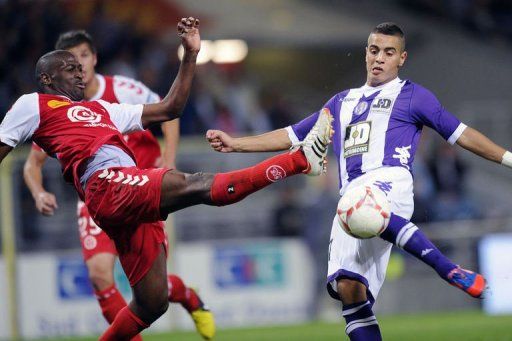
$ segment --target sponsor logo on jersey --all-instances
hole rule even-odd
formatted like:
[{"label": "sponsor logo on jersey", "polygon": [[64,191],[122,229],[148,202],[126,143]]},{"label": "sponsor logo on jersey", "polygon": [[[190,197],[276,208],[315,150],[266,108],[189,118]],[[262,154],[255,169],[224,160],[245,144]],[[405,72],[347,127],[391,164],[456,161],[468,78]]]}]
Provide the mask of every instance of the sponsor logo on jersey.
[{"label": "sponsor logo on jersey", "polygon": [[272,182],[275,182],[286,177],[286,173],[284,169],[280,166],[276,165],[273,165],[268,168],[267,167],[266,174],[267,178]]},{"label": "sponsor logo on jersey", "polygon": [[108,124],[100,122],[101,123],[92,122],[84,125],[84,127],[99,127],[108,128],[112,130],[119,131],[115,126]]},{"label": "sponsor logo on jersey", "polygon": [[349,102],[357,100],[357,98],[347,97],[345,97],[341,99],[338,101],[345,102]]},{"label": "sponsor logo on jersey", "polygon": [[71,103],[66,101],[52,100],[51,100],[47,102],[48,107],[53,108],[53,109],[61,107],[70,105]]},{"label": "sponsor logo on jersey", "polygon": [[346,158],[351,156],[365,153],[369,151],[369,146],[371,127],[371,121],[363,121],[356,124],[351,125],[347,126],[346,131],[344,143],[344,157]]},{"label": "sponsor logo on jersey", "polygon": [[88,108],[81,106],[74,106],[70,108],[69,108],[67,112],[67,115],[71,122],[78,122],[97,123],[101,121],[102,115],[95,112]]},{"label": "sponsor logo on jersey", "polygon": [[353,113],[356,115],[361,115],[365,113],[368,107],[368,102],[364,101],[358,103],[354,109]]},{"label": "sponsor logo on jersey", "polygon": [[371,109],[371,113],[384,114],[391,114],[392,109],[393,105],[393,100],[389,98],[375,98],[373,102],[372,103]]}]

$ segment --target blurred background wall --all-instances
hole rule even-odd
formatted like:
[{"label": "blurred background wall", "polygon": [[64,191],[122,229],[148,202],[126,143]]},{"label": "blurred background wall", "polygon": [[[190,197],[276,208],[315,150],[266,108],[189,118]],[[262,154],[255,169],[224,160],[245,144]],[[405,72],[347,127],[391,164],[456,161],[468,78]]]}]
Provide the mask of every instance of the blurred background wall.
[{"label": "blurred background wall", "polygon": [[[34,64],[40,56],[51,49],[59,33],[69,29],[84,28],[94,36],[99,56],[98,72],[105,74],[120,74],[138,79],[163,96],[175,76],[179,62],[175,29],[177,18],[192,15],[201,19],[201,38],[213,42],[228,39],[244,40],[248,54],[239,62],[208,62],[198,67],[194,88],[181,122],[182,139],[177,165],[181,170],[218,172],[243,167],[269,155],[223,155],[212,152],[202,138],[208,128],[218,128],[234,134],[253,134],[286,126],[319,109],[332,95],[346,88],[361,86],[365,81],[364,50],[369,31],[379,22],[394,21],[405,29],[409,57],[400,78],[408,78],[432,90],[449,111],[503,145],[512,146],[512,102],[510,95],[512,36],[512,3],[504,0],[422,0],[414,1],[326,0],[238,1],[160,0],[16,1],[2,0],[0,10],[0,119],[20,94],[35,91]],[[218,312],[219,326],[293,322],[318,318],[340,320],[339,304],[327,298],[324,281],[330,226],[338,198],[337,169],[333,166],[328,175],[318,179],[296,178],[269,188],[234,206],[225,208],[193,207],[177,213],[168,221],[172,242],[170,269],[200,288],[213,310]],[[81,262],[76,223],[76,194],[60,178],[59,164],[50,161],[45,167],[45,186],[58,196],[59,212],[51,218],[39,216],[22,178],[22,168],[29,146],[14,153],[12,167],[3,175],[13,188],[2,196],[2,202],[12,201],[16,248],[17,316],[22,334],[31,337],[96,333],[104,327]],[[509,205],[512,200],[511,171],[479,159],[449,145],[427,128],[414,168],[416,209],[414,219],[454,261],[470,268],[494,269],[489,253],[496,249],[492,235],[499,232],[505,241],[512,228]],[[393,253],[386,283],[376,308],[381,314],[480,308],[479,303],[445,285],[431,269],[398,251]],[[52,296],[46,301],[30,296],[26,281],[35,272],[45,278],[43,287]],[[191,328],[187,317],[173,309],[157,328]],[[9,310],[4,303],[0,304],[0,337],[9,338]],[[230,308],[243,301],[249,306],[237,319],[231,315]],[[53,306],[83,307],[80,314],[58,313]],[[8,278],[0,276],[0,297],[8,297]],[[0,263],[0,272],[6,269],[5,256]],[[436,291],[437,295],[417,295]],[[130,294],[125,282],[124,294]]]}]

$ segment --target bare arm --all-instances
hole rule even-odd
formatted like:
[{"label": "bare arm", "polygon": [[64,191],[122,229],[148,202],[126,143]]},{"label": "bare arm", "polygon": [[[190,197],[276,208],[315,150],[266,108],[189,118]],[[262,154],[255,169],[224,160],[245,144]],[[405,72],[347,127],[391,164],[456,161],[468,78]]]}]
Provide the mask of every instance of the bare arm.
[{"label": "bare arm", "polygon": [[484,135],[478,131],[470,127],[467,127],[458,139],[457,144],[467,150],[488,160],[493,161],[497,163],[502,163],[504,154],[505,154],[506,150],[493,142],[488,138]]},{"label": "bare arm", "polygon": [[162,162],[161,166],[168,168],[175,169],[176,167],[176,158],[180,133],[179,128],[179,119],[168,122],[164,122],[161,127],[164,139],[164,148],[162,154]]},{"label": "bare arm", "polygon": [[142,124],[144,128],[148,127],[150,124],[172,120],[179,117],[185,105],[189,95],[195,70],[197,56],[200,49],[199,20],[191,17],[187,18],[182,18],[178,25],[178,30],[184,49],[184,55],[177,75],[167,95],[158,103],[144,105],[142,116]]},{"label": "bare arm", "polygon": [[279,151],[288,149],[293,145],[285,129],[278,129],[273,131],[259,135],[246,137],[234,138],[222,131],[218,130],[209,130],[206,134],[206,138],[214,150],[225,153],[234,152],[262,152]]},{"label": "bare arm", "polygon": [[1,142],[0,143],[0,164],[6,156],[11,152],[13,148]]},{"label": "bare arm", "polygon": [[44,215],[53,215],[56,208],[58,208],[57,202],[54,194],[47,192],[43,186],[42,168],[47,158],[47,154],[42,151],[31,149],[28,157],[24,165],[23,173],[25,182],[29,189],[34,199],[37,210]]}]

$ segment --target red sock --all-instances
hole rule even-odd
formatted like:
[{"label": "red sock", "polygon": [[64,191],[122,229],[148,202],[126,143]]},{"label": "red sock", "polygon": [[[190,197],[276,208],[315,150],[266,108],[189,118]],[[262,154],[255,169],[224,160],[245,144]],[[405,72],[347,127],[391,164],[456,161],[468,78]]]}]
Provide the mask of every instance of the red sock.
[{"label": "red sock", "polygon": [[141,320],[126,306],[118,313],[115,319],[108,329],[104,333],[99,340],[102,341],[111,341],[128,340],[132,340],[143,330],[150,326]]},{"label": "red sock", "polygon": [[213,203],[218,206],[221,206],[238,202],[250,194],[265,187],[270,184],[286,177],[306,171],[308,167],[308,163],[302,151],[298,151],[280,154],[264,161],[252,167],[226,173],[219,173],[215,175],[211,189],[211,198]]},{"label": "red sock", "polygon": [[110,325],[114,320],[119,311],[127,305],[127,303],[119,292],[115,284],[112,285],[112,286],[106,289],[99,291],[95,291],[95,295],[101,308],[103,315]]},{"label": "red sock", "polygon": [[[116,315],[127,305],[125,300],[119,292],[115,284],[110,287],[106,289],[99,291],[95,291],[95,295],[101,308],[103,315],[110,325],[115,319]],[[142,341],[142,336],[138,335],[131,340],[133,341]]]},{"label": "red sock", "polygon": [[196,310],[202,306],[203,304],[198,296],[193,289],[186,287],[183,282],[181,278],[175,275],[168,275],[169,297],[169,302],[180,303],[189,313]]}]

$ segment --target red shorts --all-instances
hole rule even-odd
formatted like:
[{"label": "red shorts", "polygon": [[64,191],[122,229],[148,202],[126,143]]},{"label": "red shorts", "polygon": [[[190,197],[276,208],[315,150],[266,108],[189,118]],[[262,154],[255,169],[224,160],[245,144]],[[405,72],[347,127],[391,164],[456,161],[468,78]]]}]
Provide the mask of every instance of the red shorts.
[{"label": "red shorts", "polygon": [[167,254],[167,240],[159,209],[162,178],[167,170],[162,168],[146,169],[142,170],[136,167],[129,167],[125,168],[113,168],[95,173],[89,178],[85,191],[85,202],[92,218],[114,242],[122,266],[132,287],[149,271],[163,244]]},{"label": "red shorts", "polygon": [[118,255],[114,243],[107,235],[94,221],[90,215],[88,210],[84,202],[78,201],[77,207],[79,235],[81,244],[84,261],[88,260],[93,256],[100,253],[109,253],[114,255]]}]

